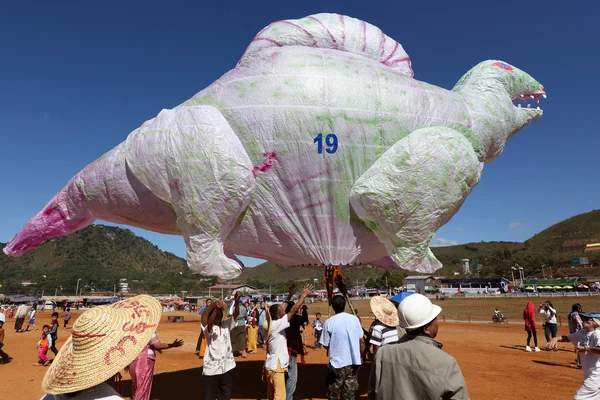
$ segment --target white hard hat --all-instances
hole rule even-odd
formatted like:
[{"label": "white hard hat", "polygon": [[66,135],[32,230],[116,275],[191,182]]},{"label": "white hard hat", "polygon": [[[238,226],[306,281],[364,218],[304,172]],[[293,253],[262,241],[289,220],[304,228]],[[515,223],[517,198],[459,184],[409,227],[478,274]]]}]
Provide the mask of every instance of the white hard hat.
[{"label": "white hard hat", "polygon": [[398,309],[399,325],[408,330],[416,329],[428,324],[435,319],[442,310],[442,308],[436,305],[432,304],[430,300],[425,296],[421,294],[414,294],[404,299],[399,305]]}]

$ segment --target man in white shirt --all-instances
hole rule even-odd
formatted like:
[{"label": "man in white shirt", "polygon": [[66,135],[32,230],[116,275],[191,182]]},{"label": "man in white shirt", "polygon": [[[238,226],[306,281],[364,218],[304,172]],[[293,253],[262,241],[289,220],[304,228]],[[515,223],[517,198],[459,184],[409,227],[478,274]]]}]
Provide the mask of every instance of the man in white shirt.
[{"label": "man in white shirt", "polygon": [[290,356],[289,356],[285,329],[289,327],[289,321],[298,311],[302,305],[306,297],[313,289],[313,285],[306,285],[299,299],[286,315],[283,304],[275,304],[270,307],[267,317],[267,350],[267,355],[265,365],[266,378],[268,387],[268,400],[286,400],[286,395],[285,374],[289,365]]},{"label": "man in white shirt", "polygon": [[353,400],[358,389],[358,381],[357,376],[359,367],[362,363],[361,356],[365,345],[363,337],[363,331],[359,319],[355,316],[344,312],[346,301],[343,296],[338,295],[332,298],[331,305],[336,315],[330,318],[325,322],[320,342],[323,346],[329,350],[330,359],[328,364],[327,391],[329,400]]},{"label": "man in white shirt", "polygon": [[240,311],[239,293],[235,293],[234,307],[233,317],[227,317],[228,313],[228,308],[223,301],[218,301],[214,302],[203,312],[201,320],[201,325],[206,341],[206,349],[204,355],[203,375],[206,377],[204,382],[205,392],[204,399],[209,400],[227,400],[231,398],[233,382],[232,371],[236,365],[234,358],[231,341],[231,331],[234,327]]}]

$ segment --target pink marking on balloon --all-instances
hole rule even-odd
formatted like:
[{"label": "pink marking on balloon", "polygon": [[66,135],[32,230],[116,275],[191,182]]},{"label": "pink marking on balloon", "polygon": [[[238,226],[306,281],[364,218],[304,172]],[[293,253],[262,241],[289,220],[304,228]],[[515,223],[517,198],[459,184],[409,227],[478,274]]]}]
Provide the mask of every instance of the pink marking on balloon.
[{"label": "pink marking on balloon", "polygon": [[387,58],[383,61],[381,62],[387,65],[387,63],[395,53],[399,46],[399,44],[396,40],[395,46],[393,50]]},{"label": "pink marking on balloon", "polygon": [[170,189],[174,190],[177,192],[178,196],[182,197],[183,195],[183,193],[180,186],[180,181],[179,179],[175,179],[175,180],[169,183],[169,185]]},{"label": "pink marking on balloon", "polygon": [[312,16],[307,17],[317,22],[318,23],[326,30],[330,37],[333,43],[334,48],[338,48],[336,39],[326,26],[323,23],[323,22]]},{"label": "pink marking on balloon", "polygon": [[270,23],[269,25],[265,27],[260,31],[259,31],[255,37],[255,38],[258,37],[264,32],[271,27],[273,23]]},{"label": "pink marking on balloon", "polygon": [[296,186],[306,182],[325,175],[329,174],[331,171],[330,169],[326,169],[324,170],[309,176],[296,181],[296,182],[289,184],[286,185],[286,190],[290,190],[294,188]]},{"label": "pink marking on balloon", "polygon": [[339,15],[341,26],[342,24],[342,43],[341,47],[343,48],[345,47],[346,29],[344,17],[343,15]]},{"label": "pink marking on balloon", "polygon": [[390,63],[385,64],[391,66],[393,66],[392,65],[403,62],[406,62],[411,73],[411,76],[414,76],[414,72],[412,68],[411,61],[409,57],[404,57],[406,58],[397,59]]},{"label": "pink marking on balloon", "polygon": [[362,51],[364,52],[366,49],[367,42],[366,37],[366,22],[364,21],[362,21],[363,29],[363,42]]},{"label": "pink marking on balloon", "polygon": [[255,178],[258,172],[264,173],[270,170],[273,166],[273,161],[276,157],[276,153],[272,152],[267,152],[265,153],[264,154],[265,158],[262,165],[260,166],[254,166],[252,172]]},{"label": "pink marking on balloon", "polygon": [[274,40],[269,38],[265,38],[255,37],[252,41],[252,42],[259,41],[267,41],[274,44],[278,47],[282,47],[284,45]]},{"label": "pink marking on balloon", "polygon": [[296,24],[289,21],[283,20],[279,21],[277,21],[277,22],[290,25],[296,27],[296,28],[301,30],[309,36],[313,41],[313,46],[317,47],[317,43],[312,34],[304,28]]},{"label": "pink marking on balloon", "polygon": [[324,199],[314,203],[312,203],[300,208],[294,208],[293,211],[297,213],[308,209],[317,207],[327,202],[328,200],[329,199]]},{"label": "pink marking on balloon", "polygon": [[382,39],[380,45],[381,53],[381,57],[382,59],[385,51],[385,45],[386,37],[382,30],[380,28],[381,37]]}]

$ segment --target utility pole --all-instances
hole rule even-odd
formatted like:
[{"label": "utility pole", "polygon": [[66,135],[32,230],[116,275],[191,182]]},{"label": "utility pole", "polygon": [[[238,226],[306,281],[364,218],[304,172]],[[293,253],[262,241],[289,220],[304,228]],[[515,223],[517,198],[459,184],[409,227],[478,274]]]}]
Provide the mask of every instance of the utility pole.
[{"label": "utility pole", "polygon": [[545,264],[542,264],[542,268],[541,266],[543,274],[543,279],[545,279],[545,275],[544,268]]}]

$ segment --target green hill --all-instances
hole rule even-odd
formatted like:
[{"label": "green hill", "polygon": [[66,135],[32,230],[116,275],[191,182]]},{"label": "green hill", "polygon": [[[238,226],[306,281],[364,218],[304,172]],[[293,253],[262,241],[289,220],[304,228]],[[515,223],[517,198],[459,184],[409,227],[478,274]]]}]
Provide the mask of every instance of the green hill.
[{"label": "green hill", "polygon": [[600,233],[600,210],[594,210],[589,212],[577,215],[569,218],[553,225],[541,232],[535,235],[528,240],[531,248],[537,251],[556,252],[561,246],[564,241],[591,238]]},{"label": "green hill", "polygon": [[[77,280],[81,279],[79,287],[87,291],[112,291],[121,279],[127,279],[130,287],[136,290],[146,290],[150,292],[168,292],[200,290],[209,283],[202,283],[187,267],[187,262],[171,253],[161,251],[157,246],[126,229],[101,225],[93,225],[68,236],[51,239],[32,251],[18,258],[10,258],[0,251],[0,292],[9,293],[20,292],[34,294],[43,290],[47,293],[74,294],[77,286]],[[34,284],[26,288],[19,284],[24,280],[30,281]],[[1,242],[0,247],[5,247]]]},{"label": "green hill", "polygon": [[[53,293],[74,294],[78,278],[84,290],[112,291],[121,279],[126,279],[133,290],[145,290],[152,293],[175,293],[184,290],[190,293],[200,294],[208,285],[216,282],[216,278],[205,278],[192,273],[187,267],[186,261],[170,253],[161,251],[157,246],[125,229],[100,225],[94,225],[66,237],[54,238],[24,256],[14,259],[0,253],[0,292],[40,294],[42,290]],[[545,264],[554,276],[571,275],[575,273],[592,274],[591,269],[571,270],[571,258],[583,256],[582,247],[566,252],[560,251],[563,241],[590,238],[600,233],[600,209],[589,212],[575,216],[553,225],[523,243],[509,242],[483,242],[433,248],[434,253],[444,265],[435,275],[451,275],[456,271],[461,271],[461,259],[468,258],[472,264],[483,264],[483,275],[511,276],[510,267],[517,263],[525,268],[525,276],[542,274],[541,266]],[[285,267],[268,262],[253,268],[247,268],[235,282],[242,282],[262,288],[268,288],[270,284],[273,291],[284,290],[289,283],[295,281],[317,282],[318,287],[322,287],[322,270],[318,268]],[[349,287],[367,281],[369,285],[384,287],[386,279],[388,286],[396,286],[411,272],[400,270],[387,271],[369,266],[345,267],[344,275]],[[600,265],[600,254],[585,254],[595,265]],[[20,285],[21,280],[33,281],[34,285],[25,288]]]}]

